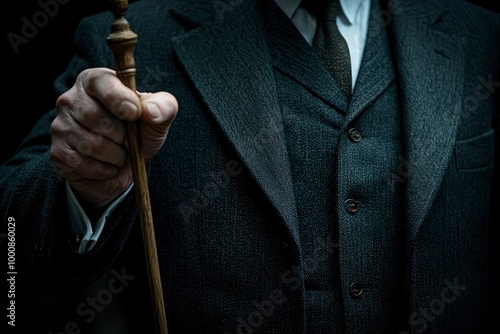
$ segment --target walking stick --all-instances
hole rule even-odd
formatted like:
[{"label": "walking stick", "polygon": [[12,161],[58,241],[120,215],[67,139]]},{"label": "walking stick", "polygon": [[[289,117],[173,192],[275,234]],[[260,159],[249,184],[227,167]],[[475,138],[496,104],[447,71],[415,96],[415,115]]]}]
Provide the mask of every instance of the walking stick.
[{"label": "walking stick", "polygon": [[[149,285],[151,294],[156,333],[163,334],[168,333],[158,259],[147,180],[147,176],[142,149],[139,121],[126,123],[127,134],[130,158],[133,172],[137,203],[139,212],[144,248],[145,246],[146,266],[148,271]],[[114,55],[116,73],[122,83],[134,91],[136,91],[134,50],[137,40],[137,36],[130,28],[129,23],[124,16],[128,6],[128,0],[109,0],[110,9],[114,16],[114,20],[111,27],[111,32],[107,38],[107,42]]]}]

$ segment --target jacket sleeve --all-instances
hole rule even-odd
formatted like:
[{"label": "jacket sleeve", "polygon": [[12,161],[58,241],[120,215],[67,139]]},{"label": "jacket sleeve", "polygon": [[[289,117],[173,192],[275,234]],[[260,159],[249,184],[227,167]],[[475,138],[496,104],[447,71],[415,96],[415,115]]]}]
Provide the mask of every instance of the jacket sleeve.
[{"label": "jacket sleeve", "polygon": [[[97,279],[111,267],[127,239],[137,215],[135,201],[132,194],[128,195],[109,218],[98,242],[90,252],[82,255],[78,254],[79,243],[69,234],[69,227],[66,190],[63,178],[58,175],[50,159],[50,126],[56,114],[55,110],[51,110],[39,119],[12,157],[0,165],[0,211],[2,215],[2,233],[6,233],[8,220],[15,224],[16,269],[25,277],[36,275],[39,286],[32,285],[30,280],[29,288],[36,291],[41,289],[47,293],[54,293],[50,289],[77,282],[84,286]],[[106,13],[82,20],[75,33],[74,42],[77,51],[65,70],[56,80],[54,87],[57,93],[61,94],[72,86],[78,74],[87,67],[112,66],[110,51],[106,44],[106,34],[112,17]]]}]

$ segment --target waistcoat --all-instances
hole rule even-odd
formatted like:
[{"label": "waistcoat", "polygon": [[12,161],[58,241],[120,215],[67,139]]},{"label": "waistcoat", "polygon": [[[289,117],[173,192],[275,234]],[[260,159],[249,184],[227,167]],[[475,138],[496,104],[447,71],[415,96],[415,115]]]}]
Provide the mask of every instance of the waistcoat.
[{"label": "waistcoat", "polygon": [[305,314],[307,333],[388,333],[402,330],[405,300],[404,243],[405,231],[403,185],[392,177],[400,169],[404,168],[400,105],[397,82],[388,35],[380,15],[380,5],[374,0],[371,11],[367,41],[359,74],[350,104],[326,68],[292,23],[272,0],[266,3],[266,28],[284,123],[285,135],[291,168],[294,195],[296,202],[303,262],[302,272],[305,286]]}]

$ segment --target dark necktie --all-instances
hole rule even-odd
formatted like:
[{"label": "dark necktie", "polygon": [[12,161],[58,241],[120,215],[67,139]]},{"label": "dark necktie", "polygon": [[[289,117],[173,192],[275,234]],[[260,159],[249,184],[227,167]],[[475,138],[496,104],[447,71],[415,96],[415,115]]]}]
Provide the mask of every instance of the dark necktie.
[{"label": "dark necktie", "polygon": [[341,34],[336,23],[336,19],[340,6],[339,0],[310,0],[304,1],[303,7],[316,17],[317,23],[316,32],[313,41],[312,46],[315,51],[323,61],[328,69],[335,79],[348,100],[350,100],[352,88],[352,79],[350,57],[348,46],[346,41]]}]

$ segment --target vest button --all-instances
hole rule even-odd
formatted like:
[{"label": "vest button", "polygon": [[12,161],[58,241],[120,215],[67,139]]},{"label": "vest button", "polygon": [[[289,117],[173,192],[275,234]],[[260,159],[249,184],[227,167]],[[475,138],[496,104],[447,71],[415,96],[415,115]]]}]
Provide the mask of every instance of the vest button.
[{"label": "vest button", "polygon": [[358,212],[359,210],[359,208],[360,202],[352,199],[349,199],[345,201],[345,207],[347,212],[351,214],[354,214]]},{"label": "vest button", "polygon": [[354,128],[348,131],[348,136],[351,141],[355,143],[360,142],[362,137],[360,131]]},{"label": "vest button", "polygon": [[356,283],[352,283],[349,288],[349,292],[353,298],[358,298],[362,295],[363,291],[363,287],[360,283],[354,282]]}]

